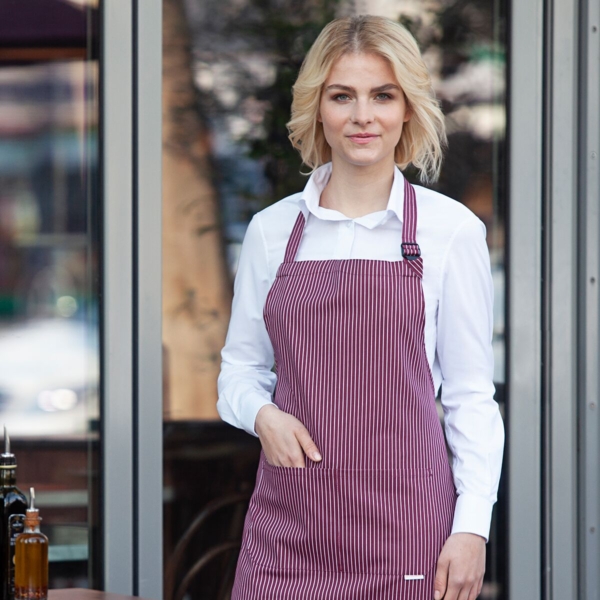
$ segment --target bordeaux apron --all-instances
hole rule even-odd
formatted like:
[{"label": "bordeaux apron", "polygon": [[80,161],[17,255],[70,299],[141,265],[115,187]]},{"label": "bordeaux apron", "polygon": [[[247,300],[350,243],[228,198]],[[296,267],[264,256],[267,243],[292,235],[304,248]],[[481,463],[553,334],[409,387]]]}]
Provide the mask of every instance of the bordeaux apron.
[{"label": "bordeaux apron", "polygon": [[282,410],[295,416],[305,425],[324,458],[318,464],[306,459],[306,468],[272,467],[261,452],[255,489],[247,512],[232,600],[322,600],[345,599],[384,600],[429,600],[433,599],[435,567],[444,542],[450,534],[457,497],[435,401],[434,386],[426,354],[424,333],[425,305],[422,287],[423,264],[416,238],[417,211],[414,187],[405,180],[402,252],[404,260],[339,259],[295,261],[306,219],[300,211],[264,307],[264,320],[274,348],[277,382],[273,402]]}]

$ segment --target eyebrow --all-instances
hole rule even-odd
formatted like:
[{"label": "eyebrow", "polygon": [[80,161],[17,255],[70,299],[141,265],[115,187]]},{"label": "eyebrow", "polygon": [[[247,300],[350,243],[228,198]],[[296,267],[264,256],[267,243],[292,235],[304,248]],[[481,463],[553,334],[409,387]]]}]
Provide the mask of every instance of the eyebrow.
[{"label": "eyebrow", "polygon": [[[397,85],[390,83],[370,89],[370,92],[381,92],[393,89],[399,90],[400,89]],[[355,88],[347,86],[340,84],[332,84],[326,87],[326,91],[334,88],[339,89],[346,91],[355,92]]]}]

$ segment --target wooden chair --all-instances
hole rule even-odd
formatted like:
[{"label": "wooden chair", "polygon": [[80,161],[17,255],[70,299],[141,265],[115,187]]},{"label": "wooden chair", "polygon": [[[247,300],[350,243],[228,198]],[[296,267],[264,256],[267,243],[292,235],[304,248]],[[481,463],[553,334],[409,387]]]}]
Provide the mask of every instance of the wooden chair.
[{"label": "wooden chair", "polygon": [[[219,586],[219,593],[213,600],[226,600],[230,595],[242,537],[244,517],[251,493],[236,493],[224,496],[208,503],[191,524],[180,539],[167,563],[165,574],[165,600],[183,600],[190,587],[200,572],[216,558],[224,554],[230,554],[230,558]],[[206,550],[183,576],[179,577],[182,565],[186,556],[186,551],[200,529],[218,512],[227,507],[235,507],[234,515],[230,521],[230,530],[226,540],[217,542]]]}]

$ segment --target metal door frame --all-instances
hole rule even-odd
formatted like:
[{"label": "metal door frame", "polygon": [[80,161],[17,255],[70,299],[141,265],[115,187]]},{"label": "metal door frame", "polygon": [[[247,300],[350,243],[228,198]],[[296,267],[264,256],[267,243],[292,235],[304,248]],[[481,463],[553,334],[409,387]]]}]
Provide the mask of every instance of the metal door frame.
[{"label": "metal door frame", "polygon": [[101,328],[102,466],[103,581],[105,591],[162,599],[162,201],[162,114],[162,0],[100,0],[101,22],[100,83],[100,125],[103,216]]},{"label": "metal door frame", "polygon": [[542,516],[542,598],[547,599],[578,598],[577,547],[578,498],[577,483],[578,354],[577,349],[578,330],[577,315],[578,289],[578,212],[577,208],[578,188],[578,68],[579,54],[577,43],[579,24],[579,8],[577,2],[570,0],[555,0],[546,4],[545,26],[544,139],[543,242],[542,246],[543,274],[542,290],[543,297],[542,336],[543,350],[542,373]]},{"label": "metal door frame", "polygon": [[514,0],[511,5],[509,53],[509,140],[508,313],[508,439],[506,467],[509,471],[509,600],[555,599],[600,600],[600,479],[599,348],[600,300],[598,292],[600,259],[600,39],[600,7],[596,0]]},{"label": "metal door frame", "polygon": [[600,312],[600,298],[598,290],[600,271],[600,46],[600,6],[596,0],[581,0],[580,36],[579,97],[579,202],[580,275],[579,282],[580,303],[579,344],[579,430],[581,453],[579,461],[579,489],[580,500],[579,537],[580,565],[579,579],[581,583],[580,598],[584,600],[600,600],[600,407],[600,347],[599,342]]},{"label": "metal door frame", "polygon": [[509,201],[507,209],[507,373],[506,448],[504,468],[508,469],[508,599],[513,600],[533,600],[541,598],[540,576],[541,570],[540,538],[541,534],[541,378],[540,368],[542,352],[541,325],[542,306],[541,285],[541,236],[543,152],[543,0],[512,0],[509,14],[508,67],[508,151]]}]

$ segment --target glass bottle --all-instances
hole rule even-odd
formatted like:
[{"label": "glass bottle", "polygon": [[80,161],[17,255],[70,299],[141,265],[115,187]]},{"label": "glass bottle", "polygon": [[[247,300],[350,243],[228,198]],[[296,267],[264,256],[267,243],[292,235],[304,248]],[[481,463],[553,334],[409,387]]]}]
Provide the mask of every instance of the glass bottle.
[{"label": "glass bottle", "polygon": [[2,515],[0,522],[0,599],[5,600],[14,600],[14,539],[19,532],[22,521],[13,517],[16,515],[25,515],[27,507],[27,498],[16,486],[16,472],[17,464],[15,455],[11,453],[9,437],[5,426],[4,428],[5,453],[0,454],[0,495]]},{"label": "glass bottle", "polygon": [[15,581],[15,600],[47,600],[48,596],[48,538],[40,532],[40,521],[39,510],[35,508],[35,490],[30,488],[30,505],[26,513],[23,533],[17,536],[15,543],[15,564],[16,568]]}]

